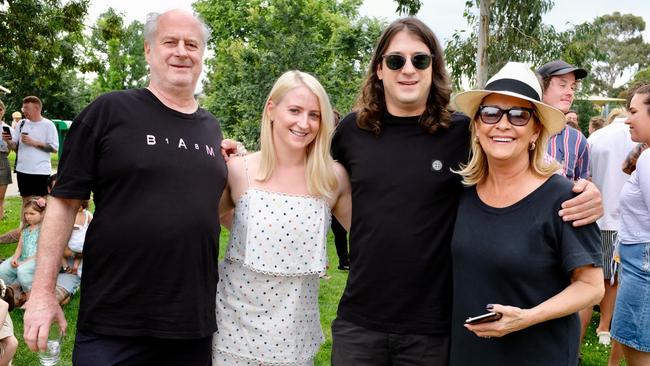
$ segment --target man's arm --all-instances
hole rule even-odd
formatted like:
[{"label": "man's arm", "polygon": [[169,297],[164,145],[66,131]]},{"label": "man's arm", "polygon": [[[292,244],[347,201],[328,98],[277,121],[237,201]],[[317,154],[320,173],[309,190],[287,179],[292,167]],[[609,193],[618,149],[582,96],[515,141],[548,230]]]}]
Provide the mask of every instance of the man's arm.
[{"label": "man's arm", "polygon": [[582,226],[595,222],[603,215],[602,197],[600,192],[594,183],[584,179],[580,179],[574,183],[573,192],[580,193],[575,197],[562,203],[562,209],[558,212],[564,221],[573,221],[573,227]]},{"label": "man's arm", "polygon": [[22,142],[32,146],[38,149],[47,153],[55,153],[58,151],[55,147],[48,143],[39,141],[34,139],[27,135],[23,135],[22,138]]},{"label": "man's arm", "polygon": [[63,312],[56,299],[54,291],[63,250],[69,239],[74,224],[76,213],[82,201],[80,200],[50,197],[39,237],[37,256],[37,263],[30,298],[26,304],[26,309],[24,317],[24,338],[27,345],[32,351],[45,350],[50,324],[56,321],[64,332],[67,325]]}]

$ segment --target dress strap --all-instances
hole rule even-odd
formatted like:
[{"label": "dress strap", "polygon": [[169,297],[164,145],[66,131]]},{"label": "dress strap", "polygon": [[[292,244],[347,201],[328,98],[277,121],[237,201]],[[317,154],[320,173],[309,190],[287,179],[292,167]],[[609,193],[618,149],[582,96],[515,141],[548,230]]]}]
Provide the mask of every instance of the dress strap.
[{"label": "dress strap", "polygon": [[247,188],[249,188],[251,186],[250,182],[248,166],[248,156],[244,156],[243,158],[244,162],[244,165],[247,182]]}]

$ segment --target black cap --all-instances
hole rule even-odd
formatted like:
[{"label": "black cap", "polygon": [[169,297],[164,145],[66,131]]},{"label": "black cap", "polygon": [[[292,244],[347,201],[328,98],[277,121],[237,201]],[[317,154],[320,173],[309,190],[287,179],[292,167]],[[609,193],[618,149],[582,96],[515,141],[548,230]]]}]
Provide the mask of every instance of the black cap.
[{"label": "black cap", "polygon": [[547,63],[540,67],[537,71],[543,78],[547,78],[552,76],[563,75],[573,72],[575,76],[576,80],[584,78],[587,76],[587,71],[584,69],[575,67],[562,60],[556,60]]}]

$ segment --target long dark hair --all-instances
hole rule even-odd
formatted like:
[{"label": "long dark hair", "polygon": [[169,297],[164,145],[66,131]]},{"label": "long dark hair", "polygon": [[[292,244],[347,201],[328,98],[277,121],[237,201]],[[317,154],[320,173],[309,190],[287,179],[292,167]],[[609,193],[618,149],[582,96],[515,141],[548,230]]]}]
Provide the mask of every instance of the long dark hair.
[{"label": "long dark hair", "polygon": [[419,38],[430,50],[433,55],[431,70],[432,74],[432,82],[425,110],[420,119],[420,123],[429,133],[433,133],[439,128],[445,128],[449,126],[451,113],[448,108],[451,92],[449,77],[445,68],[441,45],[431,29],[418,19],[413,17],[404,17],[396,20],[387,27],[382,34],[376,46],[359,96],[354,109],[357,113],[357,125],[361,128],[372,132],[378,136],[381,132],[381,119],[387,110],[384,93],[383,82],[378,78],[376,73],[377,69],[382,62],[382,57],[394,36],[401,31],[407,31]]}]

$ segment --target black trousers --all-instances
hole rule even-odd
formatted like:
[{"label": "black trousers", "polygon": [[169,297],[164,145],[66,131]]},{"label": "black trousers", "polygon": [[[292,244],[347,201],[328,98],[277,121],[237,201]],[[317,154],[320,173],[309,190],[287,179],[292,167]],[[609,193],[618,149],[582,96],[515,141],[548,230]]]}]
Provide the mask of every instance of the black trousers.
[{"label": "black trousers", "polygon": [[334,237],[335,244],[337,255],[339,259],[339,267],[344,266],[349,266],[348,242],[347,241],[347,232],[334,216],[332,216],[331,227]]},{"label": "black trousers", "polygon": [[148,337],[109,336],[89,332],[77,331],[73,353],[72,362],[74,366],[173,366],[211,366],[211,356],[212,336],[198,339],[163,339]]},{"label": "black trousers", "polygon": [[449,359],[450,334],[401,334],[381,332],[367,329],[337,317],[332,324],[332,335],[333,339],[332,352],[332,366],[447,366]]}]

